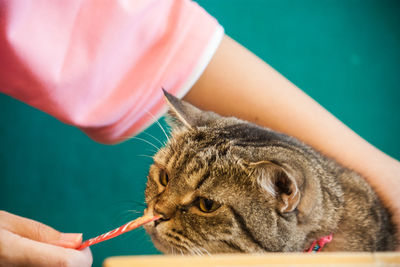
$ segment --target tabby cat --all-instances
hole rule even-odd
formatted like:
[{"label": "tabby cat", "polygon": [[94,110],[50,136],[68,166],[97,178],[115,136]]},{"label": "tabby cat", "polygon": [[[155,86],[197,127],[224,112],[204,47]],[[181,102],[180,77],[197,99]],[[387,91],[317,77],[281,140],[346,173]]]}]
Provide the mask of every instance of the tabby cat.
[{"label": "tabby cat", "polygon": [[154,157],[154,163],[150,168],[145,196],[147,206],[146,213],[162,215],[162,219],[150,224],[145,227],[156,247],[163,253],[193,254],[206,253],[232,253],[237,252],[248,253],[305,251],[314,240],[332,234],[334,239],[324,247],[323,251],[377,251],[394,250],[397,243],[395,236],[396,232],[389,213],[382,205],[376,194],[360,175],[327,158],[303,143],[289,136],[234,118],[223,117],[211,112],[205,112],[165,92],[170,111],[172,133],[168,142]]}]

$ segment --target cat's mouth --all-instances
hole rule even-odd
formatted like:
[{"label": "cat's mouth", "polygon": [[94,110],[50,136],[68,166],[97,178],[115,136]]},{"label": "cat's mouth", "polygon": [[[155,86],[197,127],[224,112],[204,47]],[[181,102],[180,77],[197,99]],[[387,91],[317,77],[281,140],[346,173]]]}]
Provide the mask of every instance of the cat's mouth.
[{"label": "cat's mouth", "polygon": [[[155,213],[154,212],[154,208],[149,206],[144,210],[144,215],[152,217],[159,214]],[[147,225],[154,225],[154,227],[156,227],[162,222],[168,221],[169,219],[169,218],[167,219],[162,216],[162,215],[158,215],[162,217],[161,218]]]},{"label": "cat's mouth", "polygon": [[[163,234],[165,229],[162,227],[163,223],[168,221],[171,219],[161,217],[161,218],[145,225],[144,226],[145,230],[150,236],[155,247],[159,250],[165,254],[188,254],[188,249],[178,244],[174,244],[177,243]],[[150,204],[144,211],[144,215],[157,215]]]}]

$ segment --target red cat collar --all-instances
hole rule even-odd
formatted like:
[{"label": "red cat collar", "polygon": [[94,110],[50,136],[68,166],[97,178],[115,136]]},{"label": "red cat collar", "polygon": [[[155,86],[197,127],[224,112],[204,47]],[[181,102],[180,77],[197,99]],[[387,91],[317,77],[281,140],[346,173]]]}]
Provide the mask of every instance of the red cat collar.
[{"label": "red cat collar", "polygon": [[323,237],[318,240],[316,240],[311,244],[310,248],[304,251],[304,252],[313,253],[320,252],[322,249],[326,244],[331,242],[333,238],[333,234],[329,234],[331,235],[325,236]]}]

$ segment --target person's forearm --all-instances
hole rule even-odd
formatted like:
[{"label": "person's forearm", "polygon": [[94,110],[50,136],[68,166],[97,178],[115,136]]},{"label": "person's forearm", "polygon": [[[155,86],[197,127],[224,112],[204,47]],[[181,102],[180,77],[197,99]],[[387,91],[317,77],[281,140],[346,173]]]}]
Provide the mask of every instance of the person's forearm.
[{"label": "person's forearm", "polygon": [[214,111],[222,115],[235,116],[273,129],[294,136],[315,148],[328,156],[333,158],[343,165],[356,171],[363,175],[374,188],[388,207],[396,214],[395,218],[400,225],[400,201],[396,200],[400,192],[400,162],[388,156],[371,145],[347,127],[307,95],[267,64],[230,38],[226,36],[212,60],[201,77],[184,99],[202,109]]}]

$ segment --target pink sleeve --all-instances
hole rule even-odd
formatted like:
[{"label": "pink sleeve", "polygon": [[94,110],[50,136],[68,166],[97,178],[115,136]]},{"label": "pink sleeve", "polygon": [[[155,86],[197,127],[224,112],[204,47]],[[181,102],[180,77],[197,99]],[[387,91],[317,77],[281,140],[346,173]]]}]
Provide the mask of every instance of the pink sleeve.
[{"label": "pink sleeve", "polygon": [[183,96],[199,77],[219,45],[223,35],[223,29],[214,19],[195,3],[188,0],[106,0],[102,1],[88,0],[55,1],[51,0],[0,0],[0,91],[54,116],[65,123],[77,126],[95,140],[104,143],[117,143],[145,128],[164,112],[166,108],[162,94],[162,87],[179,97]]}]

